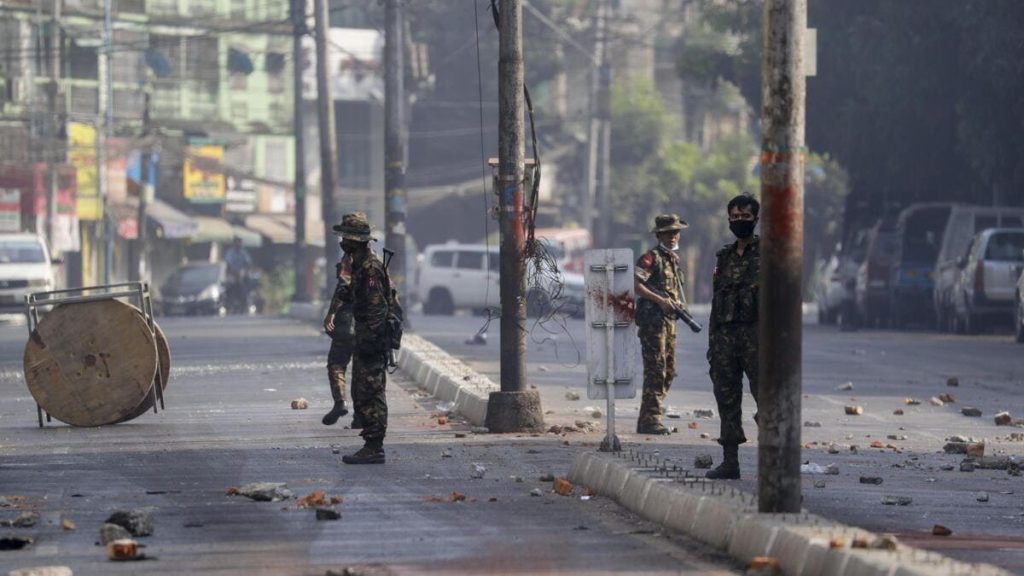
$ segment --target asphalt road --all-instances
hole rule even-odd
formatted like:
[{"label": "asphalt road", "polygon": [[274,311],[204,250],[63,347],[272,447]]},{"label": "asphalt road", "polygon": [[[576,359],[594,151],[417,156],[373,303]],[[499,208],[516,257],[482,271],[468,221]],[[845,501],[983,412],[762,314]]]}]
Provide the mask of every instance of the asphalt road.
[{"label": "asphalt road", "polygon": [[[166,410],[120,425],[88,429],[72,428],[56,422],[40,430],[36,424],[35,406],[21,375],[21,359],[27,333],[23,324],[0,324],[0,519],[12,519],[26,509],[40,513],[41,521],[33,528],[0,528],[0,537],[30,536],[35,544],[21,551],[0,551],[0,575],[17,568],[53,565],[70,566],[76,575],[143,574],[322,574],[352,568],[351,574],[493,573],[566,574],[574,573],[739,574],[728,558],[637,518],[606,499],[555,495],[544,474],[564,474],[582,444],[555,436],[473,435],[464,424],[438,425],[432,404],[401,378],[392,378],[389,390],[391,417],[386,466],[348,467],[339,458],[362,444],[353,430],[323,427],[318,420],[329,404],[324,365],[328,341],[312,327],[282,318],[159,319],[171,345],[172,365]],[[155,534],[141,540],[151,561],[113,564],[95,543],[100,524],[113,510],[148,507],[154,514]],[[343,498],[340,521],[317,521],[312,511],[298,508],[294,500],[264,504],[225,494],[228,488],[255,481],[285,482],[299,497],[318,489]],[[291,410],[290,401],[301,396],[310,400],[310,410]],[[483,479],[471,478],[475,463],[487,468]],[[75,530],[62,530],[62,519],[75,522]],[[466,496],[464,502],[451,502],[455,491]]]},{"label": "asphalt road", "polygon": [[[947,438],[956,435],[987,440],[986,455],[1024,456],[1024,428],[994,426],[995,413],[1008,410],[1016,420],[1024,417],[1024,349],[1008,335],[956,336],[924,332],[844,331],[812,323],[807,315],[804,329],[802,422],[821,425],[802,428],[804,462],[821,466],[837,464],[840,475],[802,475],[804,507],[832,519],[876,531],[897,533],[905,543],[932,549],[962,560],[989,562],[1024,575],[1024,479],[1000,470],[959,471],[962,457],[942,452]],[[638,436],[633,433],[640,399],[618,402],[616,427],[625,446],[646,447],[688,464],[700,453],[712,454],[717,465],[722,455],[716,442],[720,420],[693,417],[692,410],[715,408],[706,362],[707,334],[694,335],[680,324],[678,375],[668,399],[670,417],[665,423],[680,430],[667,439]],[[604,401],[586,399],[586,325],[580,320],[557,320],[528,323],[528,384],[540,390],[547,425],[571,425],[578,420],[592,420],[603,429],[603,421],[590,417],[594,408],[604,410]],[[482,346],[465,343],[487,320],[476,316],[435,317],[419,316],[412,318],[416,331],[498,382],[500,375],[497,319],[488,328],[489,342]],[[736,486],[756,493],[756,427],[753,422],[754,402],[748,393],[743,404],[749,442],[740,449],[744,477]],[[882,505],[883,496],[911,496],[910,506]],[[953,529],[953,536],[943,538],[930,535],[935,523]],[[935,406],[929,399],[944,393],[952,394],[956,403]],[[965,405],[980,408],[984,416],[975,419],[960,414]],[[602,433],[569,434],[564,437],[598,442]],[[845,415],[847,405],[864,407],[863,416]],[[860,476],[882,478],[882,484],[861,484]],[[566,400],[569,391],[580,393],[580,401]],[[946,386],[949,377],[959,378],[958,387]],[[875,440],[893,448],[870,448]],[[907,397],[921,401],[920,405],[906,405]],[[839,390],[845,383],[852,383],[852,390]],[[978,502],[983,492],[988,502]]]}]

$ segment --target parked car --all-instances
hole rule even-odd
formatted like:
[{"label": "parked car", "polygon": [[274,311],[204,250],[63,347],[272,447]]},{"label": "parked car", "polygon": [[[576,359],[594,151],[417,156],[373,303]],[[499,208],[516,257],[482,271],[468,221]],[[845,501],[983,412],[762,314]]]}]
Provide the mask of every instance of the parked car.
[{"label": "parked car", "polygon": [[955,306],[959,304],[954,297],[954,290],[959,278],[961,269],[958,263],[962,258],[966,258],[971,240],[981,231],[991,228],[1024,228],[1024,209],[1003,207],[958,205],[953,207],[946,226],[936,264],[936,277],[933,294],[934,310],[939,328],[950,331],[954,329],[953,314]]},{"label": "parked car", "polygon": [[993,321],[1003,322],[1010,317],[1009,312],[1013,309],[1018,282],[1024,262],[1024,229],[989,229],[981,232],[972,239],[966,256],[959,259],[957,263],[960,274],[953,291],[953,325],[957,332],[976,333]]},{"label": "parked car", "polygon": [[835,324],[839,315],[845,291],[841,277],[838,271],[840,260],[838,254],[834,254],[830,258],[819,262],[816,273],[816,280],[814,288],[815,298],[818,308],[818,319],[820,324]]},{"label": "parked car", "polygon": [[1023,272],[1017,281],[1015,293],[1015,338],[1018,343],[1024,343],[1024,273]]},{"label": "parked car", "polygon": [[175,270],[161,288],[160,297],[155,303],[155,308],[163,315],[208,315],[225,316],[228,312],[225,287],[226,279],[226,265],[222,262],[203,262],[188,263]]},{"label": "parked car", "polygon": [[52,260],[46,244],[42,237],[34,234],[8,234],[0,236],[0,313],[19,313],[25,311],[25,297],[28,293],[49,291],[55,289],[53,264],[59,264],[61,260]]},{"label": "parked car", "polygon": [[898,249],[893,261],[890,277],[890,310],[889,317],[891,326],[898,329],[913,323],[931,325],[935,321],[933,299],[936,259],[939,253],[954,204],[950,203],[919,203],[907,207],[900,213],[896,230]]},{"label": "parked car", "polygon": [[[450,243],[431,245],[425,248],[416,281],[417,293],[423,304],[424,314],[449,315],[460,309],[480,311],[490,308],[498,308],[500,303],[500,282],[499,249],[496,245]],[[528,316],[540,316],[554,307],[571,315],[583,314],[585,284],[582,275],[563,271],[560,276],[562,284],[561,291],[557,289],[555,278],[545,278],[540,281],[541,286],[529,286],[526,295]]]},{"label": "parked car", "polygon": [[855,288],[855,299],[858,315],[862,324],[872,327],[882,327],[888,323],[890,308],[889,298],[890,294],[889,286],[891,269],[898,250],[898,238],[894,219],[881,219],[869,232],[865,257],[858,269]]}]

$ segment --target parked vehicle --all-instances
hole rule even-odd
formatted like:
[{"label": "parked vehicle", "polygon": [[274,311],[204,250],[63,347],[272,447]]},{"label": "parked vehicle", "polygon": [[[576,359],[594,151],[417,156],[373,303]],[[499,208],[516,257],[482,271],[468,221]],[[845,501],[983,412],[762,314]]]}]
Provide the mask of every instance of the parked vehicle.
[{"label": "parked vehicle", "polygon": [[814,288],[815,298],[818,308],[818,319],[820,324],[835,324],[839,315],[845,290],[839,271],[840,261],[838,254],[834,254],[830,258],[819,262],[816,273],[816,280]]},{"label": "parked vehicle", "polygon": [[891,219],[881,219],[869,232],[865,257],[858,269],[855,288],[855,300],[858,314],[862,324],[872,327],[887,325],[890,309],[889,297],[890,293],[889,285],[891,269],[899,247],[895,222]]},{"label": "parked vehicle", "polygon": [[1003,207],[958,205],[953,208],[949,217],[936,263],[936,278],[933,292],[934,312],[940,329],[953,330],[953,310],[958,303],[954,297],[954,289],[959,278],[961,269],[958,262],[961,258],[965,258],[972,239],[981,231],[991,228],[1024,228],[1024,209]]},{"label": "parked vehicle", "polygon": [[537,228],[535,232],[535,237],[547,244],[548,249],[559,263],[560,271],[582,274],[584,269],[585,252],[592,247],[592,237],[589,230],[581,228],[570,229],[554,228]]},{"label": "parked vehicle", "polygon": [[1016,285],[1015,296],[1015,338],[1018,343],[1024,343],[1024,273],[1022,273]]},{"label": "parked vehicle", "polygon": [[1024,263],[1024,229],[989,229],[981,232],[972,239],[966,256],[956,262],[960,273],[953,291],[953,323],[956,332],[977,333],[993,321],[1005,321],[1014,305],[1017,286]]},{"label": "parked vehicle", "polygon": [[[500,304],[500,282],[499,249],[497,245],[488,246],[481,244],[462,244],[450,242],[446,244],[430,245],[425,248],[416,282],[418,295],[422,301],[425,314],[449,315],[460,309],[479,311],[489,308],[498,308]],[[555,279],[547,278],[540,280],[545,285],[528,287],[526,298],[528,316],[539,316],[549,311],[554,307],[571,315],[583,314],[584,288],[583,275],[567,272],[561,272],[561,290],[556,289]]]},{"label": "parked vehicle", "polygon": [[166,315],[211,315],[224,316],[229,312],[225,287],[226,279],[226,265],[222,262],[194,262],[182,266],[175,270],[161,288],[160,297],[155,303],[156,310]]},{"label": "parked vehicle", "polygon": [[25,297],[28,293],[49,291],[55,289],[53,265],[62,262],[58,260],[52,260],[46,243],[41,236],[33,234],[7,234],[0,236],[0,313],[19,313],[25,311]]},{"label": "parked vehicle", "polygon": [[896,229],[898,249],[893,261],[889,284],[890,322],[893,327],[899,329],[913,323],[931,325],[934,321],[933,297],[936,259],[939,253],[954,204],[950,203],[918,203],[905,208],[900,214]]}]

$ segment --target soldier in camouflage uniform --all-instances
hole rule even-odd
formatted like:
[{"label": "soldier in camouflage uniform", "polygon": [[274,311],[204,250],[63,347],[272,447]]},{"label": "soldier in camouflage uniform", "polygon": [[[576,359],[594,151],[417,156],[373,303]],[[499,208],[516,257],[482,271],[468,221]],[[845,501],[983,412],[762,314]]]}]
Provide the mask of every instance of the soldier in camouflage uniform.
[{"label": "soldier in camouflage uniform", "polygon": [[[345,401],[345,374],[353,354],[354,342],[352,307],[349,293],[351,289],[351,256],[345,254],[336,266],[337,284],[323,323],[326,332],[332,339],[327,361],[327,366],[330,388],[334,403],[332,409],[322,419],[323,425],[334,425],[341,416],[349,413]],[[360,428],[358,419],[354,418],[352,428]]]},{"label": "soldier in camouflage uniform", "polygon": [[710,366],[710,374],[721,420],[720,443],[723,447],[724,458],[722,464],[707,473],[709,479],[739,479],[738,446],[747,441],[742,424],[743,375],[746,374],[756,405],[758,394],[758,301],[759,279],[759,237],[754,235],[760,206],[756,200],[748,195],[734,197],[727,205],[730,229],[737,238],[736,242],[727,245],[718,251],[713,279],[713,296],[709,332],[709,350],[707,355]]},{"label": "soldier in camouflage uniform", "polygon": [[674,310],[676,306],[685,307],[686,303],[684,292],[685,280],[679,265],[679,258],[675,251],[678,247],[681,230],[689,225],[674,214],[667,214],[656,217],[653,231],[659,240],[659,245],[643,254],[638,260],[635,271],[634,287],[637,296],[636,319],[641,346],[644,372],[642,399],[636,433],[662,435],[669,434],[670,430],[661,423],[664,401],[676,373],[675,351],[676,345],[676,321]]},{"label": "soldier in camouflage uniform", "polygon": [[353,362],[352,386],[354,409],[363,426],[361,434],[365,446],[355,453],[342,458],[343,462],[350,464],[376,464],[385,462],[383,443],[387,426],[386,378],[387,348],[385,336],[385,322],[388,306],[385,292],[389,283],[382,263],[369,247],[371,229],[364,213],[356,212],[344,216],[340,225],[334,226],[334,230],[342,236],[341,247],[352,259],[351,289],[348,297],[353,309],[355,350]]}]

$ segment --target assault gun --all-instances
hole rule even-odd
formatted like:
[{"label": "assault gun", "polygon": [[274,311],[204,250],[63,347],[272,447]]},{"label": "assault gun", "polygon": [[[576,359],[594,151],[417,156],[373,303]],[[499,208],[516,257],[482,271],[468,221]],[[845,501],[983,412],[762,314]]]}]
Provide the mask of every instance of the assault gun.
[{"label": "assault gun", "polygon": [[[681,320],[695,333],[699,333],[703,330],[703,326],[681,305],[673,300],[673,311],[665,315],[675,320]],[[657,294],[664,297],[669,297],[665,292],[647,287]]]}]

